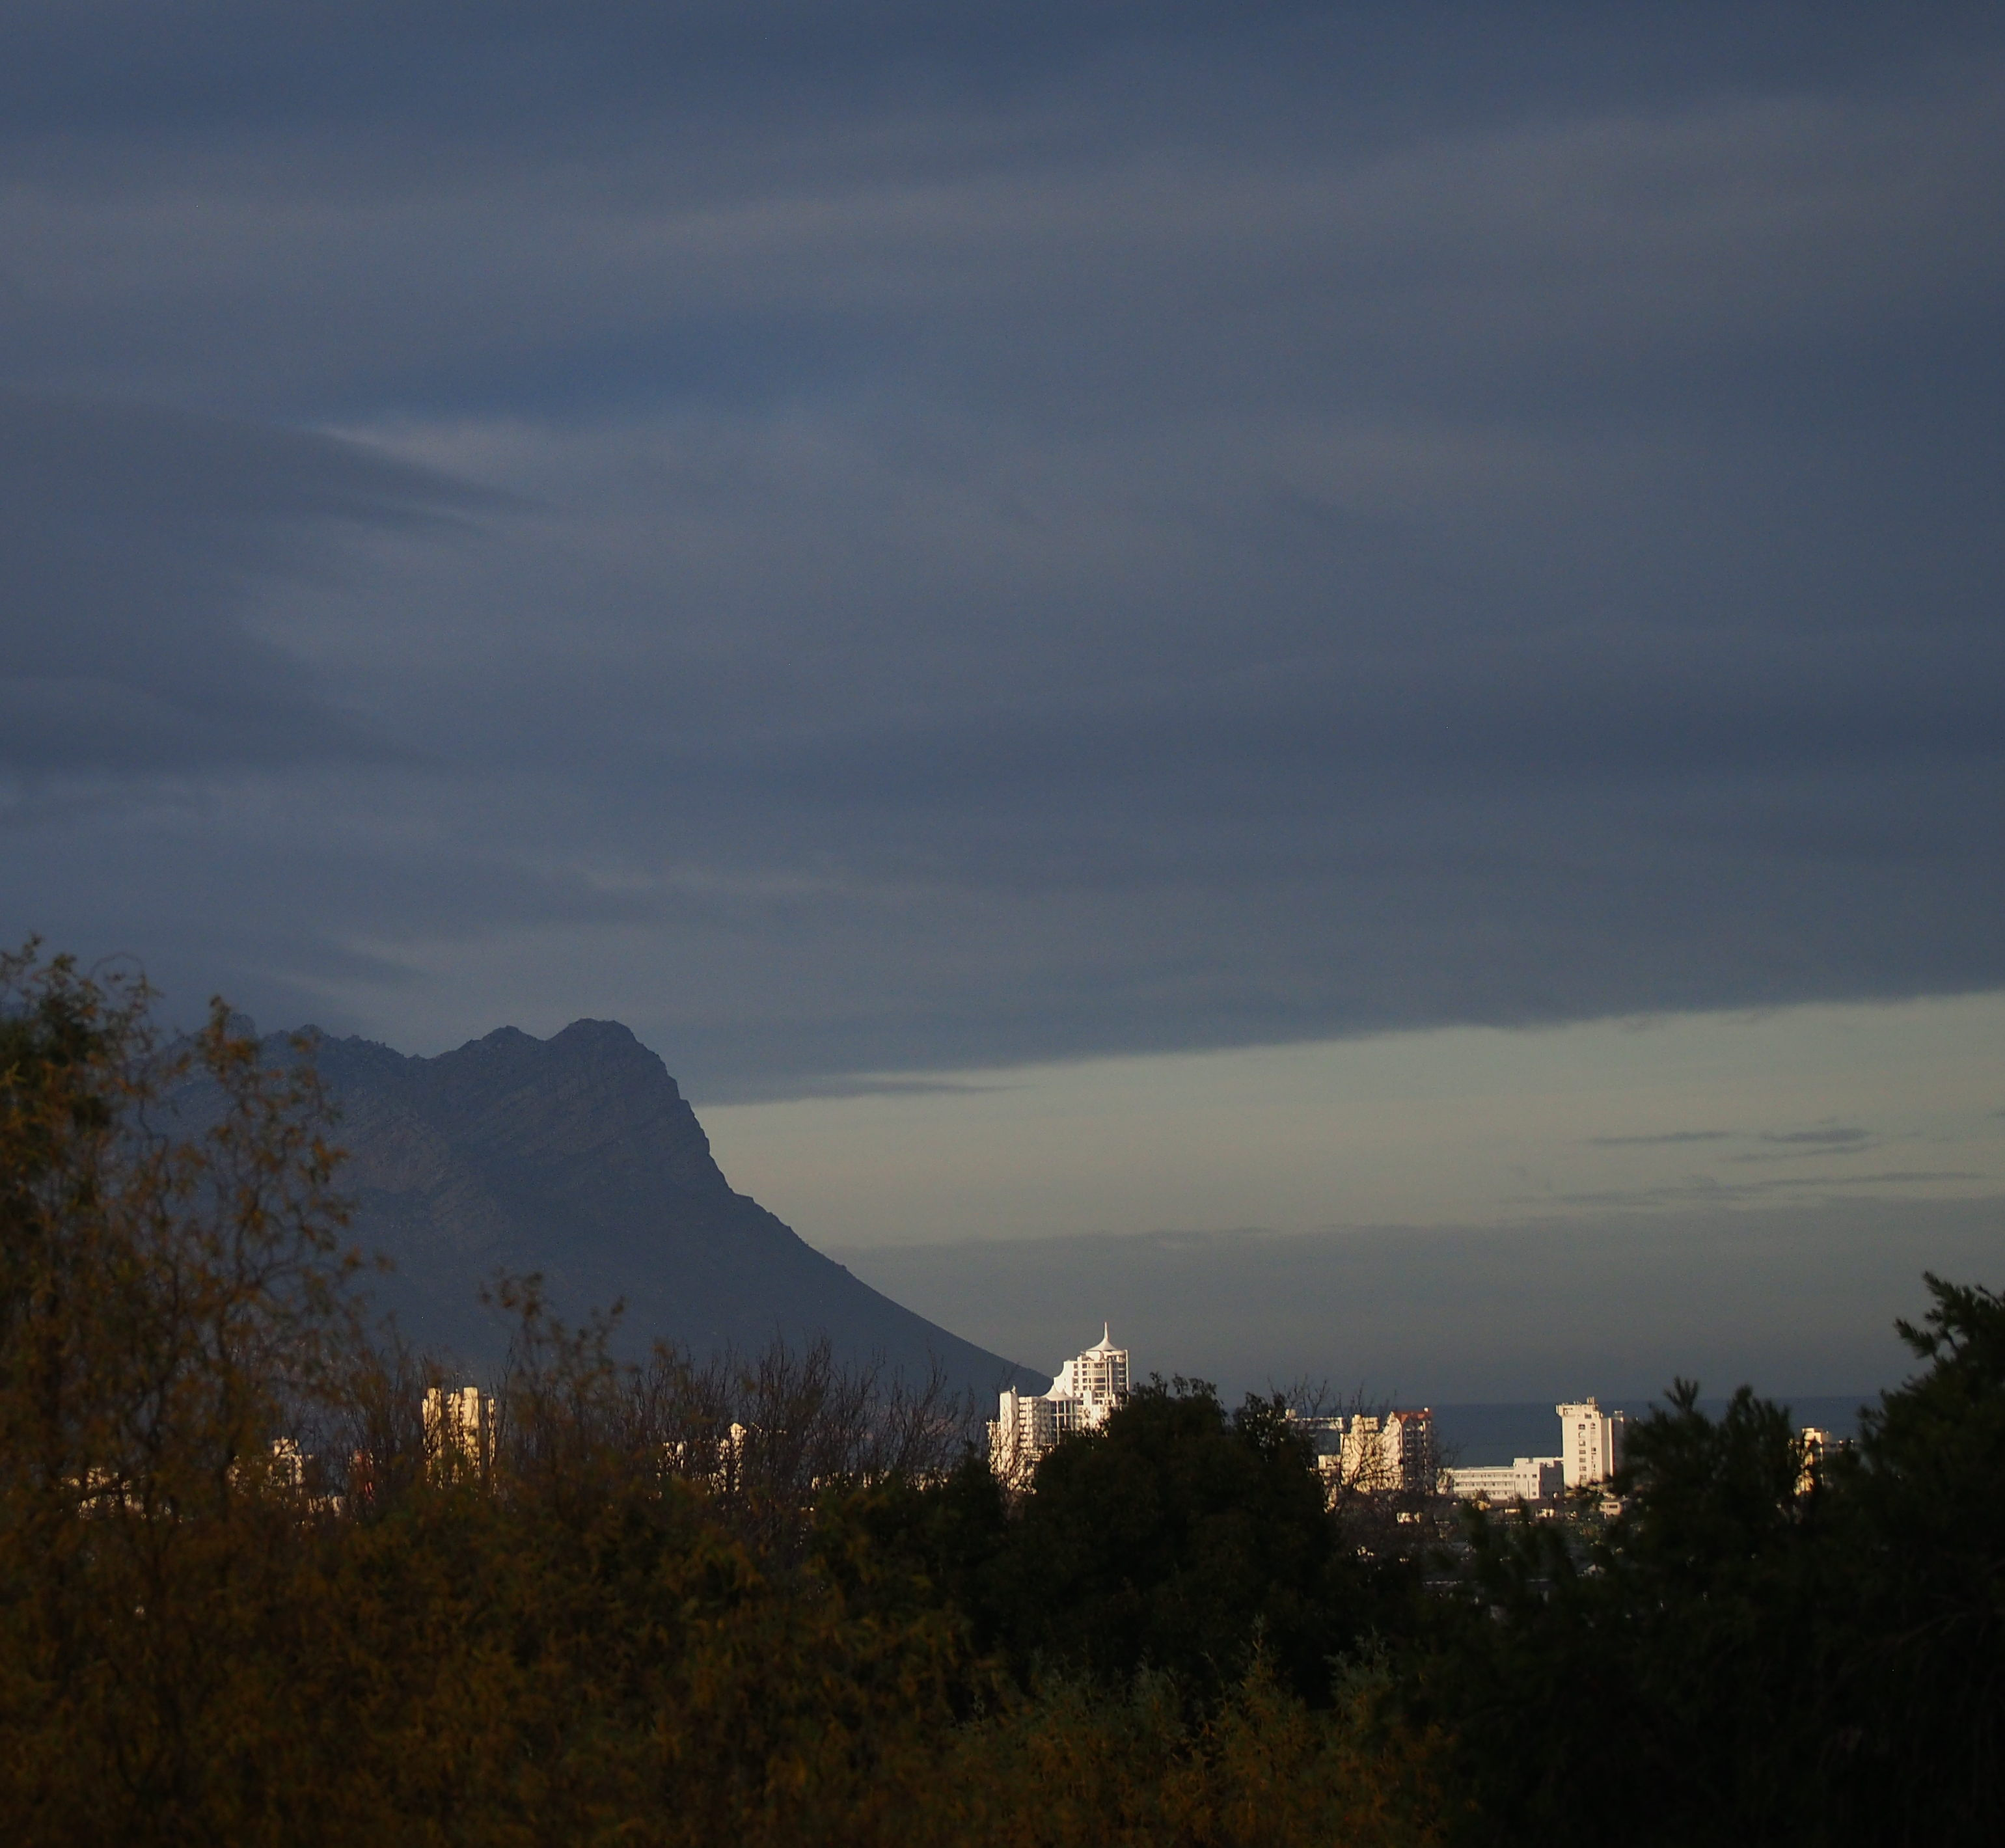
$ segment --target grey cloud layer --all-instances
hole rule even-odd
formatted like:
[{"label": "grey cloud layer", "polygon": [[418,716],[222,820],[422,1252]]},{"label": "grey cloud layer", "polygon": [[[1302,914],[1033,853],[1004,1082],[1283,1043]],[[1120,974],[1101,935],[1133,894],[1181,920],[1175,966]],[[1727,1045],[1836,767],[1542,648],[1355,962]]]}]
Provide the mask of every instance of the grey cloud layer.
[{"label": "grey cloud layer", "polygon": [[[1247,26],[1219,9],[983,10],[672,8],[640,37],[511,5],[469,37],[447,10],[216,9],[182,43],[121,9],[27,9],[0,149],[0,250],[7,251],[0,465],[33,489],[7,502],[5,924],[145,953],[166,980],[418,1044],[596,1009],[630,1017],[703,1096],[828,1086],[859,1071],[1297,1036],[1369,1027],[1966,989],[2005,982],[2000,455],[2005,44],[1985,16],[1831,26],[1805,52],[1782,13],[1743,34],[1726,14],[1553,15],[1501,37],[1480,10],[1384,21],[1307,9]],[[132,34],[105,64],[79,33]]]},{"label": "grey cloud layer", "polygon": [[224,423],[152,408],[0,392],[0,552],[7,576],[0,611],[0,771],[181,772],[381,754],[300,663],[248,626],[265,585],[312,568],[328,552],[331,527],[406,524],[488,497],[325,437]]}]

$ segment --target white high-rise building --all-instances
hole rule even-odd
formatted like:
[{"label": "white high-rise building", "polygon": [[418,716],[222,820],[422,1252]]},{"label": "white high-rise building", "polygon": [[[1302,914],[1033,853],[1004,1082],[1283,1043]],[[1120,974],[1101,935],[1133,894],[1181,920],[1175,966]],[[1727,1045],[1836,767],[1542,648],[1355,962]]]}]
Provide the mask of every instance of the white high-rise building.
[{"label": "white high-rise building", "polygon": [[1048,1395],[1055,1400],[1070,1398],[1083,1407],[1090,1404],[1103,1408],[1090,1423],[1097,1424],[1129,1393],[1129,1352],[1111,1345],[1109,1325],[1104,1322],[1102,1341],[1063,1364]]},{"label": "white high-rise building", "polygon": [[436,1387],[427,1389],[423,1402],[423,1432],[428,1464],[435,1475],[450,1477],[466,1472],[483,1475],[493,1463],[495,1410],[493,1397],[483,1394],[476,1385],[448,1389]]},{"label": "white high-rise building", "polygon": [[992,1468],[1007,1482],[1025,1480],[1038,1460],[1067,1432],[1097,1429],[1126,1397],[1129,1388],[1129,1352],[1111,1344],[1109,1327],[1104,1324],[1102,1341],[1063,1364],[1048,1391],[1037,1395],[1006,1389],[999,1396],[998,1418],[988,1425]]},{"label": "white high-rise building", "polygon": [[1290,1411],[1289,1421],[1307,1437],[1333,1504],[1345,1493],[1381,1494],[1403,1491],[1432,1492],[1438,1471],[1436,1441],[1431,1408],[1396,1408],[1382,1415],[1364,1414],[1305,1416]]},{"label": "white high-rise building", "polygon": [[1802,1446],[1803,1461],[1796,1490],[1800,1496],[1809,1493],[1814,1485],[1821,1468],[1839,1453],[1852,1448],[1852,1440],[1827,1428],[1806,1425],[1797,1433]]},{"label": "white high-rise building", "polygon": [[1570,1489],[1604,1483],[1621,1467],[1626,1414],[1621,1411],[1603,1411],[1592,1395],[1581,1403],[1560,1403],[1555,1408],[1561,1422],[1561,1461],[1565,1487]]},{"label": "white high-rise building", "polygon": [[1345,1487],[1374,1494],[1413,1489],[1431,1490],[1437,1472],[1432,1415],[1430,1408],[1393,1410],[1383,1417],[1358,1413],[1345,1422],[1338,1457],[1337,1475]]}]

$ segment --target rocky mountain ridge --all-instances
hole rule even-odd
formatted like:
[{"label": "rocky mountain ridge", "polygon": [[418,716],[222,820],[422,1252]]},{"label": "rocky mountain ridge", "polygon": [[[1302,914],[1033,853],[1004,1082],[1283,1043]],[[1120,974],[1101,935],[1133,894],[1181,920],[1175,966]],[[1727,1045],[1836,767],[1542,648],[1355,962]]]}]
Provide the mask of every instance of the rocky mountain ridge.
[{"label": "rocky mountain ridge", "polygon": [[825,1335],[847,1359],[875,1359],[916,1377],[936,1361],[956,1386],[979,1394],[1043,1379],[932,1324],[872,1289],[727,1181],[698,1120],[662,1061],[618,1022],[581,1019],[545,1041],[509,1027],[432,1058],[404,1055],[373,1041],[315,1036],[315,1064],[341,1116],[335,1138],[347,1152],[340,1184],[356,1207],[352,1234],[362,1248],[389,1256],[395,1269],[377,1289],[411,1337],[478,1360],[495,1358],[507,1330],[478,1300],[479,1285],[499,1271],[541,1273],[557,1311],[570,1321],[623,1300],[620,1343],[630,1352],[661,1338],[697,1353],[760,1351],[778,1334],[797,1345]]}]

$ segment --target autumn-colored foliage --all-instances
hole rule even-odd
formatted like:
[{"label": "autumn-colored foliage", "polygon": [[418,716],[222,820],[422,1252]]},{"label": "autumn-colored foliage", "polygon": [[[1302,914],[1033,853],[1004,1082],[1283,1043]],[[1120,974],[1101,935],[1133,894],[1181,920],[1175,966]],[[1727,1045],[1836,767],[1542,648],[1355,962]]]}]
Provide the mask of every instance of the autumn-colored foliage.
[{"label": "autumn-colored foliage", "polygon": [[444,1376],[360,1313],[326,1111],[302,1058],[269,1067],[219,1004],[191,1038],[156,1036],[145,988],[28,953],[0,959],[0,1824],[9,1843],[820,1845],[890,1848],[1332,1848],[1338,1843],[1989,1844],[2005,1781],[2005,1297],[1930,1278],[1933,1308],[1905,1334],[1922,1369],[1866,1414],[1856,1450],[1812,1464],[1785,1411],[1743,1390],[1714,1419],[1687,1383],[1631,1429],[1619,1513],[1585,1504],[1523,1520],[1326,1506],[1296,1426],[1275,1400],[1227,1410],[1202,1382],[1154,1382],[1044,1458],[1024,1494],[995,1481],[943,1393],[842,1369],[827,1351],[616,1365],[604,1321],[564,1327],[529,1278],[498,1284],[521,1328],[511,1366],[460,1427],[421,1409]]},{"label": "autumn-colored foliage", "polygon": [[328,1124],[306,1065],[269,1070],[219,1005],[193,1039],[162,1041],[144,989],[27,953],[0,974],[0,1808],[10,1841],[40,1843],[961,1844],[1420,1843],[1434,1839],[1429,1737],[1375,1727],[1364,1693],[1312,1707],[1252,1655],[1238,1683],[1196,1706],[1166,1676],[1070,1679],[1061,1664],[1020,1673],[988,1647],[886,1508],[939,1471],[952,1431],[934,1397],[878,1391],[816,1355],[766,1356],[731,1380],[666,1355],[644,1370],[614,1366],[599,1331],[567,1333],[515,1285],[525,1332],[486,1455],[448,1458],[417,1414],[427,1369],[366,1330],[353,1306]]}]

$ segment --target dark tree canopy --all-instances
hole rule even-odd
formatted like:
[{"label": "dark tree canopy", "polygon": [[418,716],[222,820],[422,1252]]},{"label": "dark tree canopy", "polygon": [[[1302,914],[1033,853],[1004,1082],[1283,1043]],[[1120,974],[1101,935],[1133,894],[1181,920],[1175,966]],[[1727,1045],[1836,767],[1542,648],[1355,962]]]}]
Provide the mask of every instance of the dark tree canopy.
[{"label": "dark tree canopy", "polygon": [[[1785,1409],[1741,1390],[1715,1419],[1687,1381],[1632,1431],[1615,1513],[1588,1496],[1543,1519],[1368,1507],[1361,1495],[1333,1510],[1284,1404],[1254,1398],[1230,1414],[1202,1383],[1151,1381],[1095,1430],[1059,1443],[1021,1494],[1005,1492],[938,1397],[841,1370],[820,1349],[711,1366],[660,1350],[644,1366],[615,1360],[606,1317],[564,1329],[528,1278],[503,1287],[521,1328],[486,1436],[448,1445],[419,1411],[427,1388],[458,1379],[356,1317],[331,1128],[308,1066],[268,1067],[220,1004],[191,1039],[156,1036],[144,985],[97,980],[32,953],[0,959],[0,1815],[23,1843],[623,1843],[1306,1848],[1311,1844],[1989,1844],[2005,1797],[2005,1299],[1930,1277],[1930,1308],[1905,1334],[1919,1371],[1865,1415],[1856,1448],[1812,1463]],[[174,1104],[198,1075],[209,1101],[197,1117]]]},{"label": "dark tree canopy", "polygon": [[1442,1600],[1430,1613],[1428,1641],[1408,1657],[1398,1697],[1403,1712],[1451,1731],[1462,1787],[1505,1839],[1604,1842],[1611,1812],[1634,1843],[1977,1843],[1995,1840],[2005,1766],[2005,1303],[1989,1291],[1927,1278],[1934,1306],[1920,1327],[1901,1326],[1925,1369],[1865,1413],[1856,1447],[1814,1464],[1783,1409],[1741,1389],[1717,1420],[1699,1411],[1696,1383],[1678,1382],[1665,1407],[1633,1427],[1616,1518],[1527,1526],[1473,1524],[1460,1597]]},{"label": "dark tree canopy", "polygon": [[1344,1557],[1304,1440],[1285,1422],[1282,1404],[1252,1398],[1229,1417],[1208,1385],[1155,1382],[1140,1388],[1094,1435],[1062,1443],[1039,1463],[1003,1574],[1018,1646],[1104,1676],[1122,1676],[1146,1664],[1214,1688],[1238,1679],[1256,1646],[1305,1695],[1327,1691],[1330,1659],[1353,1642],[1364,1602],[1359,1574]]}]

